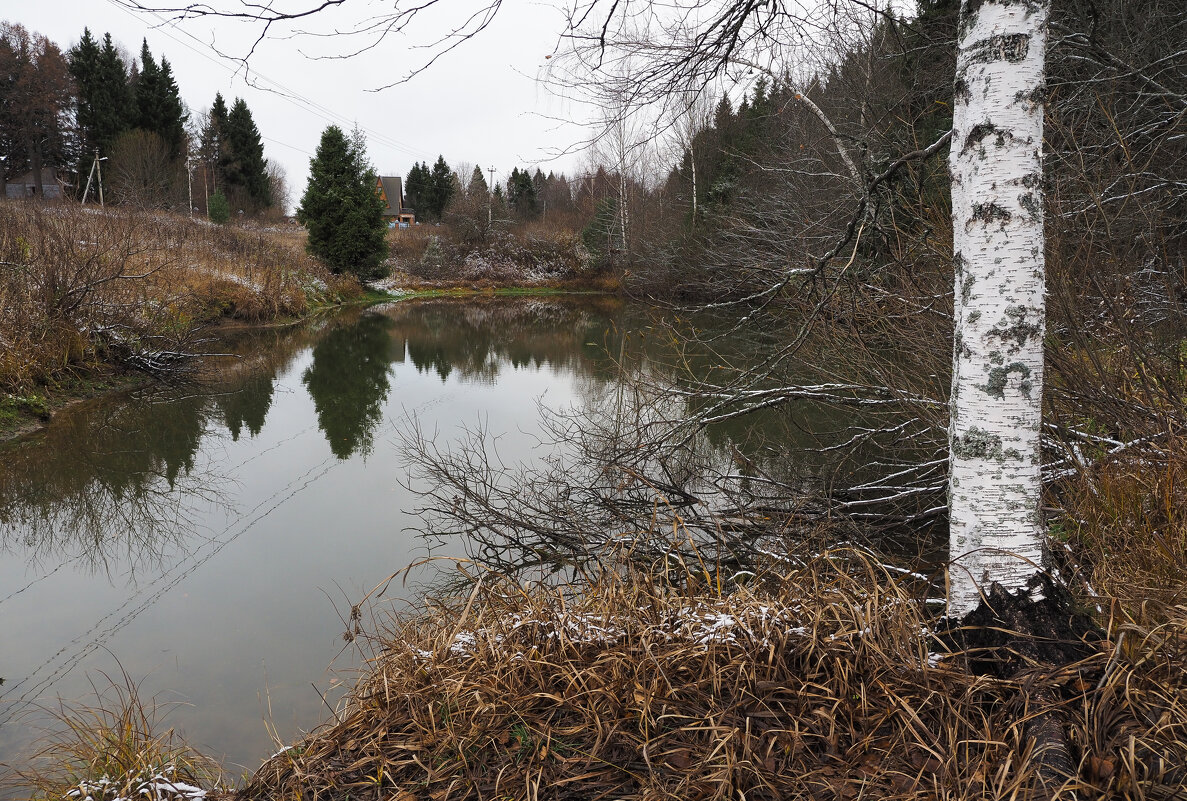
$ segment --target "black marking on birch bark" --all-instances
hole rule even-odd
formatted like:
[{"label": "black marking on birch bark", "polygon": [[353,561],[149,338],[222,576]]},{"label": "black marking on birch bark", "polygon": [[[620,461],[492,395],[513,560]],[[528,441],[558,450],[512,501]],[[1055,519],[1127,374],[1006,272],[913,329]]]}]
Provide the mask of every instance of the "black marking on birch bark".
[{"label": "black marking on birch bark", "polygon": [[1003,226],[1012,219],[1012,215],[1009,210],[993,202],[974,204],[970,217],[970,224],[974,221],[979,221],[987,224],[996,220],[1001,222]]},{"label": "black marking on birch bark", "polygon": [[1047,0],[965,0],[964,4],[960,6],[960,22],[958,26],[958,39],[963,39],[965,35],[977,20],[977,15],[986,2],[991,2],[996,6],[1007,8],[1011,6],[1020,6],[1034,12],[1046,5]]},{"label": "black marking on birch bark", "polygon": [[1026,33],[994,35],[968,45],[965,63],[969,64],[990,63],[1005,61],[1009,63],[1018,63],[1024,60],[1028,56],[1031,35]]},{"label": "black marking on birch bark", "polygon": [[977,427],[971,427],[965,434],[954,436],[951,442],[952,453],[959,458],[966,459],[983,459],[1001,462],[1003,458],[1002,438]]},{"label": "black marking on birch bark", "polygon": [[962,77],[958,77],[954,84],[954,98],[956,102],[967,104],[972,98],[971,88],[968,82]]},{"label": "black marking on birch bark", "polygon": [[[1014,138],[1011,132],[1001,128],[990,122],[984,122],[973,126],[965,138],[961,152],[962,155],[975,147],[988,137],[995,136],[994,146],[999,148],[1005,146],[1007,137]],[[981,156],[985,157],[984,149]]]},{"label": "black marking on birch bark", "polygon": [[1047,98],[1047,90],[1045,84],[1031,90],[1017,92],[1014,97],[1014,103],[1029,102],[1037,106],[1043,106]]},{"label": "black marking on birch bark", "polygon": [[1032,189],[1042,186],[1042,173],[1038,171],[1027,174],[1019,180],[1019,184],[1025,188]]},{"label": "black marking on birch bark", "polygon": [[1037,199],[1033,193],[1027,192],[1019,196],[1019,205],[1029,214],[1032,219],[1039,220],[1042,218],[1042,205],[1039,199]]},{"label": "black marking on birch bark", "polygon": [[969,312],[966,318],[967,323],[971,324],[975,323],[979,320],[982,315],[981,310],[976,310],[976,309]]},{"label": "black marking on birch bark", "polygon": [[992,367],[989,371],[987,383],[977,387],[991,397],[1004,400],[1005,396],[1005,391],[1010,373],[1016,373],[1020,376],[1019,389],[1024,396],[1029,398],[1032,390],[1031,371],[1028,366],[1020,362],[1014,362],[1008,365]]},{"label": "black marking on birch bark", "polygon": [[961,282],[960,292],[962,304],[967,304],[970,300],[972,296],[972,290],[974,283],[974,277],[970,274],[962,275]]}]

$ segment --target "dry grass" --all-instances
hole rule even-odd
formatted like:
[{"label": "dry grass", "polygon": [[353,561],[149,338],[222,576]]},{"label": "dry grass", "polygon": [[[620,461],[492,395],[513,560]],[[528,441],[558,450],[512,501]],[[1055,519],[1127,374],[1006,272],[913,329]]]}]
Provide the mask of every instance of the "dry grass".
[{"label": "dry grass", "polygon": [[467,229],[456,221],[440,225],[421,225],[389,232],[389,269],[412,285],[426,281],[435,286],[564,286],[585,288],[611,286],[617,288],[617,279],[594,266],[578,235],[565,227],[539,221],[509,225],[500,222],[479,236],[467,234]]},{"label": "dry grass", "polygon": [[1065,521],[1058,532],[1074,544],[1091,586],[1100,594],[1114,599],[1137,619],[1165,619],[1167,611],[1187,604],[1187,442],[1175,437],[1156,451],[1101,459],[1070,481],[1062,496]]},{"label": "dry grass", "polygon": [[20,393],[61,380],[66,374],[112,362],[186,350],[196,327],[222,317],[256,321],[301,314],[313,304],[331,301],[357,289],[349,280],[337,279],[310,259],[293,236],[270,231],[218,226],[175,215],[38,204],[0,201],[0,392]]},{"label": "dry grass", "polygon": [[244,798],[365,799],[457,799],[616,798],[993,799],[1033,797],[1039,761],[1028,723],[1050,713],[1062,718],[1077,765],[1060,798],[1170,798],[1187,776],[1187,608],[1179,607],[1157,628],[1111,621],[1107,636],[1082,663],[1066,666],[1033,665],[1007,680],[971,675],[960,656],[937,660],[921,604],[859,553],[832,553],[769,583],[723,592],[707,582],[682,590],[627,573],[602,577],[579,591],[527,589],[492,580],[477,583],[473,593],[404,620],[377,643],[379,650],[336,720],[263,765],[242,793]]},{"label": "dry grass", "polygon": [[154,702],[140,699],[135,684],[124,675],[120,684],[110,680],[105,690],[96,689],[96,703],[89,706],[61,706],[53,715],[59,725],[42,750],[35,755],[29,768],[13,775],[17,785],[27,790],[30,801],[59,801],[70,798],[109,801],[150,797],[156,801],[182,801],[203,797],[195,791],[205,790],[205,799],[216,799],[223,777],[219,765],[191,749],[163,725],[163,708]]}]

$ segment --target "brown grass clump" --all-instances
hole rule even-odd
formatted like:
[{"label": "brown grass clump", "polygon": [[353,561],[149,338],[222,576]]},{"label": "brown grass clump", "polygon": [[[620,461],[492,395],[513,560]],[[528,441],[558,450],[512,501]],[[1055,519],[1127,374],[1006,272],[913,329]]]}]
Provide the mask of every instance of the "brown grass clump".
[{"label": "brown grass clump", "polygon": [[970,674],[959,657],[938,658],[918,601],[857,553],[833,553],[771,583],[722,592],[702,582],[699,590],[678,589],[632,574],[604,576],[578,592],[517,587],[502,581],[479,582],[470,595],[405,620],[388,635],[336,720],[261,766],[242,794],[244,798],[367,799],[456,799],[617,798],[992,799],[1033,797],[1041,758],[1028,723],[1051,715],[1063,721],[1076,766],[1059,797],[1102,798],[1166,798],[1187,779],[1187,607],[1156,629],[1116,624],[1087,660],[1071,666],[1032,665],[1006,681]]},{"label": "brown grass clump", "polygon": [[97,703],[92,706],[62,706],[52,714],[59,724],[28,769],[15,774],[16,781],[29,792],[30,801],[60,801],[64,799],[103,800],[149,798],[159,801],[191,801],[202,798],[212,801],[218,797],[223,778],[219,765],[181,742],[172,729],[164,729],[161,706],[141,699],[134,683],[125,675],[121,685],[109,680],[109,687],[101,692],[96,688]]}]

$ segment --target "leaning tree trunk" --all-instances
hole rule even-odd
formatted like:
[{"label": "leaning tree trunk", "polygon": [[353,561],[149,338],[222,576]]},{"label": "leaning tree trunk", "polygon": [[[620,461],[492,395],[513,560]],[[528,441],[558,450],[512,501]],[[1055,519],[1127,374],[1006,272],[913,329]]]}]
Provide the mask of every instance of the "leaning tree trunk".
[{"label": "leaning tree trunk", "polygon": [[1023,588],[1040,567],[1044,541],[1040,518],[1040,439],[1044,327],[1044,260],[1042,146],[1045,47],[1049,0],[964,0],[960,19],[951,156],[955,278],[955,332],[950,431],[950,553],[949,616],[962,617],[977,605],[980,591],[995,582],[1009,589]]}]

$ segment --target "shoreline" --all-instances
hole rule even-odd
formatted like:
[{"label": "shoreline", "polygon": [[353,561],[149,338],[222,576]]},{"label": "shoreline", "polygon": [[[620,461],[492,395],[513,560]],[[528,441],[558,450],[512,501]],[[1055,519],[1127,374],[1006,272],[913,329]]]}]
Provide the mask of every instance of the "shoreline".
[{"label": "shoreline", "polygon": [[[161,379],[116,362],[104,362],[86,368],[78,377],[54,387],[40,387],[39,391],[21,395],[10,393],[0,394],[0,449],[42,432],[60,412],[85,402],[116,393],[146,387]],[[227,316],[210,322],[205,330],[216,335],[295,326],[324,314],[356,306],[368,307],[390,303],[430,299],[442,299],[592,296],[613,295],[610,291],[569,287],[495,286],[485,287],[447,285],[418,287],[409,289],[364,287],[360,295],[337,302],[312,307],[306,314],[294,317],[281,316],[267,321],[246,321]],[[198,355],[193,358],[199,362],[207,357]]]}]

